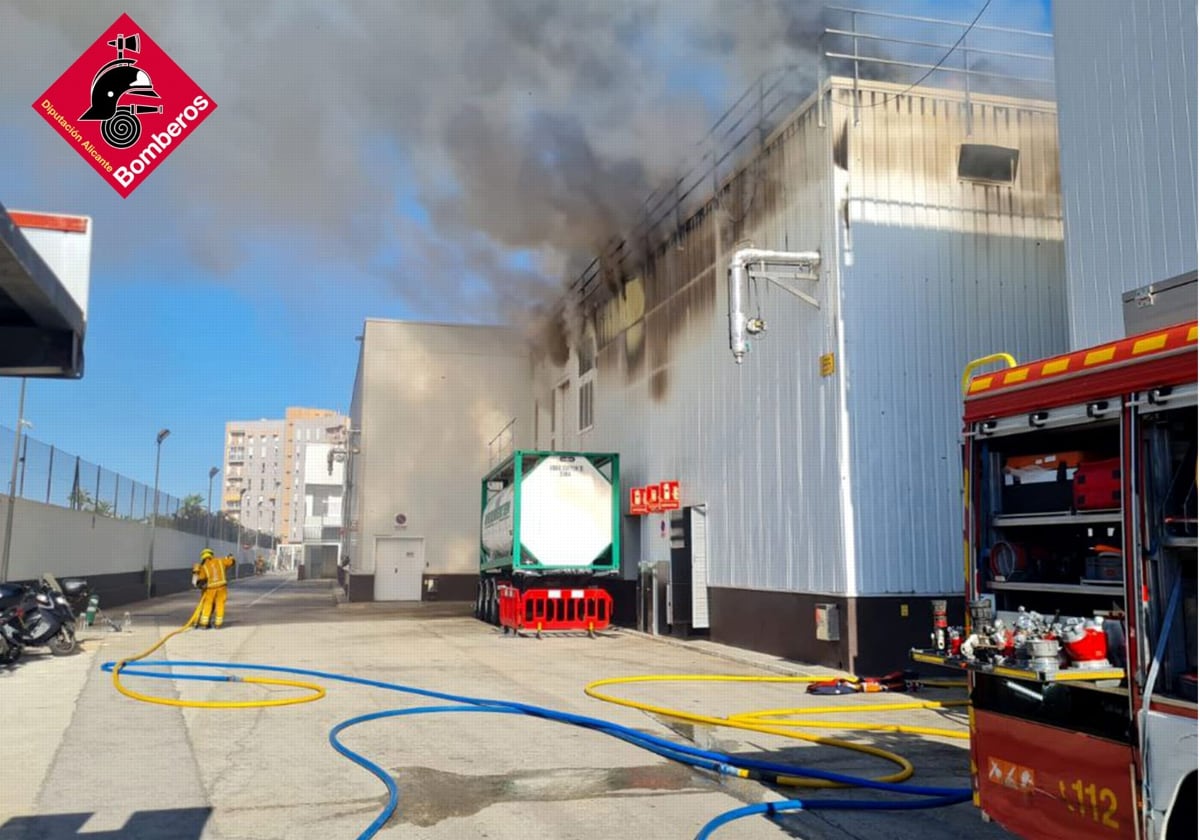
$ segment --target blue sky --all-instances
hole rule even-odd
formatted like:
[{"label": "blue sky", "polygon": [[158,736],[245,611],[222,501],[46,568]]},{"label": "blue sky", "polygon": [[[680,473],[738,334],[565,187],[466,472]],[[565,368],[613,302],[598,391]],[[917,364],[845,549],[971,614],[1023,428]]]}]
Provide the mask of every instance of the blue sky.
[{"label": "blue sky", "polygon": [[[25,415],[34,425],[31,436],[134,479],[152,482],[157,429],[172,429],[163,450],[161,487],[176,496],[206,492],[208,467],[220,464],[225,421],[281,416],[288,405],[348,409],[362,323],[368,317],[479,321],[488,318],[476,308],[433,305],[447,277],[406,263],[405,236],[431,234],[433,224],[423,162],[407,142],[420,100],[391,116],[365,118],[357,139],[326,141],[350,183],[343,207],[355,209],[354,189],[371,196],[361,219],[324,218],[323,196],[281,189],[279,195],[256,201],[278,184],[247,182],[245,207],[221,172],[232,147],[220,145],[242,127],[235,149],[249,160],[244,175],[288,151],[256,136],[257,121],[297,117],[294,102],[247,98],[220,71],[224,56],[214,54],[211,40],[180,34],[204,29],[181,11],[192,4],[170,3],[171,13],[149,2],[80,4],[70,0],[49,0],[44,4],[15,0],[15,13],[0,9],[0,30],[6,43],[0,59],[0,111],[0,203],[7,208],[83,213],[95,217],[85,377],[78,381],[29,380]],[[127,10],[218,101],[218,110],[129,199],[121,200],[28,106],[119,12]],[[701,113],[717,113],[742,91],[718,55],[691,67],[687,44],[670,43],[657,50],[658,91],[668,97],[698,100]],[[1047,0],[995,0],[987,21],[1049,29]],[[979,8],[976,2],[909,0],[900,4],[906,12],[970,19]],[[521,273],[537,268],[536,248],[526,241],[503,249],[499,266]],[[18,381],[0,379],[0,424],[16,425]],[[457,292],[467,301],[486,285],[466,263],[447,267],[461,274]],[[358,120],[352,103],[345,103],[345,120]],[[339,182],[313,178],[318,190]],[[233,213],[237,223],[220,225],[222,215]],[[323,166],[315,148],[312,167]]]}]

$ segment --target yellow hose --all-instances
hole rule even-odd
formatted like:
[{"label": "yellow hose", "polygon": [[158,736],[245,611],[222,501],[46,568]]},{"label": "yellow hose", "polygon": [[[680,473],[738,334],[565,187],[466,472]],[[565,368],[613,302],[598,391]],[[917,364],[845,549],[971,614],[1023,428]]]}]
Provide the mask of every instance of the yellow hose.
[{"label": "yellow hose", "polygon": [[[914,772],[912,764],[901,755],[869,745],[854,743],[835,738],[798,732],[797,727],[879,731],[968,739],[969,733],[957,730],[878,723],[835,721],[761,720],[767,718],[838,712],[870,712],[949,707],[967,705],[968,701],[913,701],[875,705],[829,706],[801,709],[769,709],[717,717],[668,708],[618,697],[598,691],[602,686],[654,682],[704,682],[800,684],[829,681],[829,677],[807,676],[641,675],[603,679],[589,683],[584,690],[587,695],[599,700],[661,716],[689,722],[774,735],[855,751],[881,758],[900,767],[899,771],[874,781],[895,783],[907,780]],[[835,782],[797,777],[779,777],[779,784],[811,788],[837,788],[846,786]],[[965,685],[960,681],[931,681],[927,684],[945,687]],[[857,682],[857,678],[845,678]]]},{"label": "yellow hose", "polygon": [[238,678],[232,681],[262,685],[286,686],[305,689],[313,693],[294,697],[243,701],[196,701],[146,695],[126,688],[120,683],[120,671],[127,665],[145,658],[160,648],[170,639],[194,627],[198,623],[201,607],[199,603],[188,621],[182,626],[166,635],[151,647],[135,656],[118,661],[112,670],[113,686],[122,694],[138,701],[176,707],[220,709],[277,707],[311,702],[323,698],[327,692],[322,686],[307,682],[255,677]]}]

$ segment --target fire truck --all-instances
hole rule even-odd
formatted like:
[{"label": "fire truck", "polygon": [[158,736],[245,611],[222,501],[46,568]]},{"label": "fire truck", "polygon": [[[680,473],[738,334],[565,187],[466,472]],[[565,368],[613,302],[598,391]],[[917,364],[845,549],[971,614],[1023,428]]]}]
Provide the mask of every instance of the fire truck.
[{"label": "fire truck", "polygon": [[[965,625],[951,628],[935,603],[931,648],[912,651],[912,659],[966,671],[970,693],[970,761],[974,799],[984,818],[1026,838],[1122,838],[1158,840],[1197,836],[1197,323],[1190,321],[1060,356],[1022,364],[1002,354],[972,363],[965,375],[963,424]],[[1007,367],[974,376],[984,363],[1003,360]]]}]

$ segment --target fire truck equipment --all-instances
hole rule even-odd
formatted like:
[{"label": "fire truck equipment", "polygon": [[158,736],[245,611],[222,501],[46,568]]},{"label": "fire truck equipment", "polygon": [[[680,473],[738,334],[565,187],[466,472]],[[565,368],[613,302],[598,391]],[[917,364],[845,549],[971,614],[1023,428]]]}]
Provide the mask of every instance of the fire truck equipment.
[{"label": "fire truck equipment", "polygon": [[943,599],[936,599],[931,602],[934,620],[934,629],[932,635],[933,646],[936,651],[944,653],[948,647],[948,640],[947,601]]},{"label": "fire truck equipment", "polygon": [[1065,624],[1062,635],[1063,647],[1076,668],[1106,668],[1110,667],[1107,657],[1108,652],[1107,639],[1103,626],[1103,619],[1099,618],[1087,624],[1080,618],[1077,623]]},{"label": "fire truck equipment", "polygon": [[1119,458],[1104,460],[1081,464],[1074,474],[1073,487],[1075,506],[1077,510],[1089,510],[1121,508],[1121,492],[1120,483],[1121,471]]}]

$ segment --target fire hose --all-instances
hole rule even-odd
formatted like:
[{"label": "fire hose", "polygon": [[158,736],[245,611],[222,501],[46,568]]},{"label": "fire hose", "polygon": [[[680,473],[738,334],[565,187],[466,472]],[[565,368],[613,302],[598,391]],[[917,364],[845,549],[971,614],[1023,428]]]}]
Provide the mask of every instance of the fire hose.
[{"label": "fire hose", "polygon": [[[378,778],[388,790],[388,802],[358,838],[369,840],[388,822],[398,807],[399,787],[386,770],[343,744],[338,736],[348,728],[380,719],[428,714],[471,712],[524,715],[592,730],[643,748],[658,756],[716,774],[791,786],[864,788],[922,798],[892,802],[845,800],[788,800],[738,808],[717,816],[702,828],[696,840],[706,840],[720,827],[740,818],[802,810],[908,810],[949,806],[971,800],[971,789],[898,784],[912,775],[913,765],[901,756],[878,748],[794,731],[794,727],[815,726],[946,735],[954,731],[867,723],[773,720],[769,725],[757,721],[814,711],[789,709],[749,712],[720,719],[604,695],[596,690],[600,686],[624,683],[680,681],[797,683],[825,679],[814,677],[751,677],[692,675],[656,675],[597,680],[584,689],[590,697],[690,722],[742,729],[846,748],[888,760],[902,768],[896,773],[877,780],[701,749],[600,719],[512,701],[470,697],[319,670],[273,665],[208,661],[146,660],[170,639],[194,627],[199,609],[187,622],[138,655],[102,665],[120,693],[135,700],[164,705],[197,708],[260,708],[312,702],[325,696],[325,687],[311,682],[290,679],[205,673],[178,673],[179,668],[260,672],[341,682],[437,700],[450,704],[396,709],[357,716],[338,723],[327,735],[332,748]],[[121,674],[148,678],[245,683],[298,688],[308,692],[293,697],[243,701],[201,701],[152,696],[128,689],[120,683]],[[939,707],[960,701],[925,701],[868,707],[864,711]]]}]

